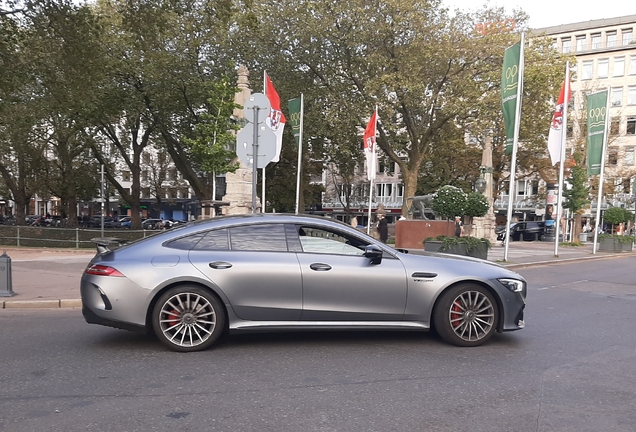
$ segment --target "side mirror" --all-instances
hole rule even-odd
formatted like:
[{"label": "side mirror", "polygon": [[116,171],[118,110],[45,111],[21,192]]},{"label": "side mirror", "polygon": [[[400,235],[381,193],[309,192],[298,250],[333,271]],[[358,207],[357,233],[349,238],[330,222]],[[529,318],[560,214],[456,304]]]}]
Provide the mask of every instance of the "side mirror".
[{"label": "side mirror", "polygon": [[364,256],[370,259],[372,265],[373,264],[380,264],[382,259],[383,253],[382,249],[376,245],[371,244],[373,245],[368,245],[365,249],[365,251]]}]

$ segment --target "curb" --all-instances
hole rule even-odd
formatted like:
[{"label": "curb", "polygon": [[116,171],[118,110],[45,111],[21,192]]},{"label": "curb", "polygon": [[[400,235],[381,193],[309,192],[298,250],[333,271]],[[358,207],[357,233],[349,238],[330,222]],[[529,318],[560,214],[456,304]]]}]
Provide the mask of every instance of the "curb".
[{"label": "curb", "polygon": [[82,303],[81,299],[54,299],[52,300],[10,300],[1,302],[2,309],[22,309],[45,308],[82,308]]}]

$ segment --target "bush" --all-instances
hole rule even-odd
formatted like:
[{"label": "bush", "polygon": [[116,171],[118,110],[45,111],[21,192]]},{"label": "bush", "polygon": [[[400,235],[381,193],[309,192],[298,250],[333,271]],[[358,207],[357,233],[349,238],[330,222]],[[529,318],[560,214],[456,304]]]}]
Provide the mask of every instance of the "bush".
[{"label": "bush", "polygon": [[617,207],[612,207],[605,211],[603,217],[604,221],[613,225],[617,225],[621,223],[625,223],[631,220],[633,216],[631,212],[623,208]]},{"label": "bush", "polygon": [[428,241],[440,241],[441,243],[439,250],[442,251],[450,249],[454,245],[461,244],[465,244],[467,251],[473,250],[474,249],[485,243],[489,250],[492,246],[492,243],[488,239],[484,238],[468,237],[463,237],[447,236],[441,235],[434,238],[430,237],[424,240],[424,243]]},{"label": "bush", "polygon": [[486,215],[489,208],[489,204],[487,198],[483,195],[479,193],[475,192],[470,192],[467,196],[464,212],[464,215],[471,217],[482,217]]},{"label": "bush", "polygon": [[467,200],[467,194],[457,187],[447,185],[440,188],[433,196],[431,206],[436,215],[442,218],[449,219],[453,218],[456,216],[464,216]]}]

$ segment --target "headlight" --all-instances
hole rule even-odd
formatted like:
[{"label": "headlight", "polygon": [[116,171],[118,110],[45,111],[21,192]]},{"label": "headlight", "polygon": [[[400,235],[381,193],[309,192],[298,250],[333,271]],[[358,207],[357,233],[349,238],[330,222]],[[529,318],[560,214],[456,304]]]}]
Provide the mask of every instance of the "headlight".
[{"label": "headlight", "polygon": [[518,293],[523,291],[524,286],[524,282],[519,280],[502,278],[497,280],[512,292]]}]

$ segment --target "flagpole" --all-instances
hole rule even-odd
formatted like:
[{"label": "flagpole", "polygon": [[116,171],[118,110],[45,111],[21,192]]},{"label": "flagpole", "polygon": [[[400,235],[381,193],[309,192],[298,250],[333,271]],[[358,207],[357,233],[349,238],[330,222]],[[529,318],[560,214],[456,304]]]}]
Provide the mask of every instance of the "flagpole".
[{"label": "flagpole", "polygon": [[297,174],[296,193],[296,197],[295,214],[299,214],[300,190],[301,177],[302,157],[302,142],[303,126],[304,104],[304,97],[301,92],[300,99],[301,99],[300,104],[301,105],[300,110],[299,141],[298,139],[298,159]]},{"label": "flagpole", "polygon": [[[265,176],[266,164],[262,169],[262,193],[261,197],[262,203],[261,213],[266,213],[265,189],[265,185],[266,175]],[[263,92],[267,97],[266,88],[266,72],[264,69],[263,78]],[[255,157],[255,160],[257,160],[257,157]]]},{"label": "flagpole", "polygon": [[602,199],[604,176],[604,171],[608,133],[608,127],[610,115],[609,116],[610,102],[610,89],[607,87],[607,96],[605,120],[601,161],[599,180],[599,190],[597,200],[596,220],[595,222],[593,246],[593,254],[596,254],[598,235],[598,228],[600,220],[601,205]]},{"label": "flagpole", "polygon": [[516,162],[520,123],[522,99],[521,101],[522,94],[524,73],[524,54],[525,32],[521,32],[519,64],[519,75],[516,98],[516,108],[513,141],[513,146],[511,158],[511,165],[509,187],[509,199],[507,213],[507,218],[505,236],[504,261],[508,261],[508,255],[510,239],[510,226],[512,218],[513,206],[513,202],[516,185]]},{"label": "flagpole", "polygon": [[[561,143],[560,156],[559,179],[559,185],[557,203],[557,211],[556,218],[554,256],[558,258],[558,251],[561,226],[561,218],[563,218],[563,196],[565,160],[567,133],[567,123],[570,88],[570,73],[569,62],[567,60],[566,65],[564,91],[564,98],[563,103]],[[563,240],[566,241],[565,232],[563,234]]]},{"label": "flagpole", "polygon": [[370,179],[369,202],[368,214],[367,233],[370,236],[371,218],[371,214],[373,191],[373,180],[375,179],[376,167],[376,147],[377,125],[377,105],[376,105],[374,114],[375,118],[373,147],[372,156],[372,161],[371,165],[372,169],[369,175]]}]

